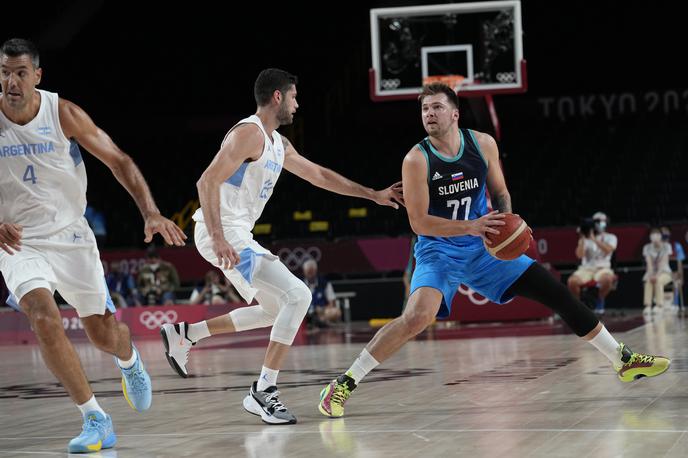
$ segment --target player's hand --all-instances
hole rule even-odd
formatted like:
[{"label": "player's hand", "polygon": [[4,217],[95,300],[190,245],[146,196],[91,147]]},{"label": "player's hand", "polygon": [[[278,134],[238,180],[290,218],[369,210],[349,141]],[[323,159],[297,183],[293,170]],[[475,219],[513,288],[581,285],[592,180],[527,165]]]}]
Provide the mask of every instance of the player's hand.
[{"label": "player's hand", "polygon": [[399,205],[406,206],[403,197],[403,191],[402,182],[400,181],[395,183],[389,187],[383,190],[375,191],[375,195],[373,199],[377,204],[381,205],[390,206],[398,210]]},{"label": "player's hand", "polygon": [[656,283],[657,277],[655,275],[651,275],[649,279],[652,284]]},{"label": "player's hand", "polygon": [[23,229],[22,225],[7,223],[0,223],[0,248],[12,256],[16,252],[21,251],[21,240]]},{"label": "player's hand", "polygon": [[224,269],[231,269],[240,262],[240,256],[231,245],[223,238],[215,240],[213,239],[212,246],[213,251],[217,257],[218,266]]},{"label": "player's hand", "polygon": [[482,238],[485,244],[491,247],[492,243],[487,237],[486,234],[491,233],[489,234],[499,235],[498,227],[505,225],[504,219],[506,214],[502,214],[495,210],[477,219],[470,220],[469,230],[468,235],[478,236]]},{"label": "player's hand", "polygon": [[149,216],[145,220],[144,232],[145,236],[144,242],[148,243],[152,241],[154,234],[159,233],[168,245],[184,246],[184,241],[188,238],[179,227],[175,223],[159,214],[154,214]]}]

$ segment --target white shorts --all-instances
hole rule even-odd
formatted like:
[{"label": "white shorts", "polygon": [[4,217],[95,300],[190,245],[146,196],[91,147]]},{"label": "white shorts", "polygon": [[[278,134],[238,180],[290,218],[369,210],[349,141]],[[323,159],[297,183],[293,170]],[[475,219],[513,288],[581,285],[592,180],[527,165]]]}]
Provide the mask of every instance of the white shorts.
[{"label": "white shorts", "polygon": [[208,262],[222,270],[224,274],[247,303],[251,303],[259,289],[253,286],[254,275],[262,262],[279,262],[279,258],[263,247],[254,240],[251,232],[236,228],[223,227],[224,237],[241,257],[240,262],[233,269],[222,269],[212,248],[212,240],[209,235],[205,223],[197,221],[195,225],[194,237],[197,250]]},{"label": "white shorts", "polygon": [[602,276],[607,275],[614,276],[614,272],[609,268],[604,267],[600,268],[584,267],[579,267],[572,275],[580,278],[583,283],[587,283],[593,280],[598,283],[602,277]]},{"label": "white shorts", "polygon": [[38,288],[44,288],[53,292],[57,290],[67,303],[74,307],[81,318],[95,314],[103,315],[106,309],[113,313],[115,309],[106,286],[102,264],[94,235],[84,217],[61,231],[44,238],[37,238],[22,239],[21,251],[15,252],[12,256],[0,250],[0,268],[9,289],[18,302],[29,292]]}]

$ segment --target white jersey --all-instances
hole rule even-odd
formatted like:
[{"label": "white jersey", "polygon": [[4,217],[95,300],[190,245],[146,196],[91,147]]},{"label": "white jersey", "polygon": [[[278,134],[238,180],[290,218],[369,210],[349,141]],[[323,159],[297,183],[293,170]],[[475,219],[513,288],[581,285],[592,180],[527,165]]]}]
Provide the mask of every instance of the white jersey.
[{"label": "white jersey", "polygon": [[80,219],[85,214],[87,180],[85,168],[77,143],[66,138],[60,125],[58,109],[58,94],[39,90],[41,100],[39,111],[34,119],[22,126],[11,122],[0,109],[0,222],[23,225],[22,238],[44,237],[62,230]]},{"label": "white jersey", "polygon": [[[581,265],[582,267],[592,269],[611,268],[611,259],[613,252],[606,254],[601,249],[593,240],[585,239],[584,244],[584,254]],[[605,232],[594,236],[598,240],[611,246],[614,251],[617,247],[617,239],[616,235]]]},{"label": "white jersey", "polygon": [[[252,123],[257,125],[264,134],[264,146],[260,158],[254,161],[242,163],[238,170],[221,185],[220,196],[221,226],[247,231],[251,231],[261,215],[264,208],[273,191],[283,166],[285,152],[281,136],[277,131],[273,131],[272,136],[268,135],[258,116],[252,115],[236,124],[228,133],[223,141],[222,147],[229,138],[229,134],[239,125]],[[194,221],[203,222],[203,214],[200,207],[193,216]]]}]

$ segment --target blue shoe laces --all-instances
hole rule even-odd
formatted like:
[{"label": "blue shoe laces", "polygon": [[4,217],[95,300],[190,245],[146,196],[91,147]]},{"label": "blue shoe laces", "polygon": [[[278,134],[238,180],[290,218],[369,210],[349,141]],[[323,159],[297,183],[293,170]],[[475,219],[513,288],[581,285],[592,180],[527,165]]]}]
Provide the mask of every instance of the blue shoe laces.
[{"label": "blue shoe laces", "polygon": [[148,387],[148,382],[145,376],[145,371],[140,361],[137,361],[133,367],[128,369],[123,370],[128,381],[130,387],[133,392],[138,392],[147,391]]}]

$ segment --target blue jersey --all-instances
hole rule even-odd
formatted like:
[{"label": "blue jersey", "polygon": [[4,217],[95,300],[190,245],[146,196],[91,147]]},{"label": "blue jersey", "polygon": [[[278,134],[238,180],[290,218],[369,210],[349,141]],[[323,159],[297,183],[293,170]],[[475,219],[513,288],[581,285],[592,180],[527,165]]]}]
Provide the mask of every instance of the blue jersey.
[{"label": "blue jersey", "polygon": [[[415,248],[416,265],[410,287],[411,295],[420,287],[434,288],[442,293],[442,300],[437,315],[441,319],[450,315],[452,301],[461,283],[496,303],[505,303],[513,298],[512,286],[533,263],[532,259],[524,255],[510,261],[499,260],[488,253],[480,237],[464,235],[452,237],[419,236]],[[486,193],[486,186],[488,165],[471,130],[459,129],[461,144],[456,157],[450,159],[441,155],[426,138],[418,144],[419,149],[425,154],[428,166],[429,214],[437,217],[454,220],[470,220],[479,218],[488,213]]]},{"label": "blue jersey", "polygon": [[[456,157],[450,159],[440,154],[435,148],[427,137],[418,144],[419,149],[423,152],[427,160],[428,170],[429,205],[428,214],[446,219],[459,220],[470,220],[479,218],[488,212],[486,193],[486,184],[488,165],[481,151],[478,143],[472,131],[468,129],[459,129],[460,147]],[[419,242],[434,240],[440,240],[460,247],[482,245],[481,237],[470,236],[441,237],[419,236]]]}]

